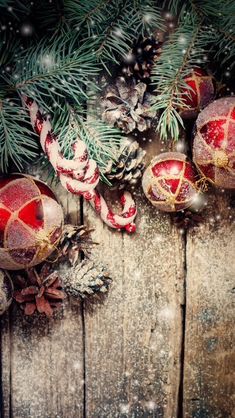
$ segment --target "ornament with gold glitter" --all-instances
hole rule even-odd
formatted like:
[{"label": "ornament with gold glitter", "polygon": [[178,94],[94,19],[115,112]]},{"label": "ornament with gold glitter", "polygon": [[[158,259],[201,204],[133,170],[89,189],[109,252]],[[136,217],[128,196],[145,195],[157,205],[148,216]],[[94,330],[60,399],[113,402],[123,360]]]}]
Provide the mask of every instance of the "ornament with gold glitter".
[{"label": "ornament with gold glitter", "polygon": [[153,159],[143,175],[142,186],[146,196],[154,206],[163,211],[172,212],[182,210],[192,205],[198,194],[198,189],[196,185],[197,177],[196,172],[192,164],[187,159],[185,154],[174,152],[168,152],[159,155]]},{"label": "ornament with gold glitter", "polygon": [[227,97],[216,100],[208,106],[200,113],[196,122],[196,133],[193,146],[193,159],[201,175],[207,180],[216,186],[229,189],[235,189],[235,97]]},{"label": "ornament with gold glitter", "polygon": [[63,212],[61,207],[52,191],[47,185],[33,177],[19,174],[0,178],[0,268],[11,270],[25,269],[38,264],[47,258],[55,248],[62,234],[63,222]]}]

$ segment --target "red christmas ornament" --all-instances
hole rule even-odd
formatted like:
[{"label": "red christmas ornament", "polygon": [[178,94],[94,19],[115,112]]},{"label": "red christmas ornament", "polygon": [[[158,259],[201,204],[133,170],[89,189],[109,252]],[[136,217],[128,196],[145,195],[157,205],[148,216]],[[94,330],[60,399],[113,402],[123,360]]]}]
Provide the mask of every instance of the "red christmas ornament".
[{"label": "red christmas ornament", "polygon": [[208,106],[200,113],[196,122],[196,135],[194,139],[193,150],[193,159],[201,175],[216,186],[231,189],[235,189],[235,97],[227,97],[216,100]]},{"label": "red christmas ornament", "polygon": [[43,261],[53,251],[61,236],[63,224],[63,214],[62,209],[50,188],[42,182],[30,176],[16,174],[5,178],[0,178],[0,268],[12,270],[24,269],[35,265]]},{"label": "red christmas ornament", "polygon": [[193,202],[197,195],[196,179],[197,180],[196,172],[193,166],[187,159],[186,155],[176,152],[168,152],[159,155],[153,159],[143,175],[142,184],[145,195],[152,204],[162,211],[171,212],[182,210],[190,206]]},{"label": "red christmas ornament", "polygon": [[186,106],[180,109],[180,113],[181,117],[186,118],[191,118],[196,117],[200,110],[210,103],[214,97],[215,91],[213,82],[212,77],[207,75],[206,72],[199,68],[195,68],[191,70],[191,74],[184,79],[185,83],[189,86],[189,89],[183,89],[184,94],[183,99]]}]

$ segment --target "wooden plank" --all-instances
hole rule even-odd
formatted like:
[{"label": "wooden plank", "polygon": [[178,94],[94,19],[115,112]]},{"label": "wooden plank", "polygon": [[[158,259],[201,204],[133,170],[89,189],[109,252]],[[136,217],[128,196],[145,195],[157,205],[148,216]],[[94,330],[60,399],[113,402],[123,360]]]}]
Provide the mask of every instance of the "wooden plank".
[{"label": "wooden plank", "polygon": [[11,378],[10,373],[10,328],[9,311],[2,316],[0,321],[1,351],[1,358],[0,362],[1,366],[1,383],[0,387],[1,387],[0,410],[0,417],[2,418],[9,417],[10,415],[11,394],[10,391]]},{"label": "wooden plank", "polygon": [[[12,416],[16,418],[29,417],[37,418],[54,417],[65,417],[76,418],[83,417],[84,382],[83,378],[84,372],[83,324],[81,310],[81,306],[67,301],[63,310],[50,320],[37,316],[33,318],[24,316],[19,309],[13,308],[10,319],[10,332],[6,327],[2,331],[2,373],[10,382],[10,388],[8,382],[3,386],[4,418]],[[69,195],[59,186],[56,190],[57,195],[63,204],[69,220],[75,222],[79,221],[79,213],[80,205],[79,200]]]},{"label": "wooden plank", "polygon": [[[229,201],[218,192],[215,196],[210,196],[210,207],[205,215],[206,221],[202,227],[189,234],[187,246],[187,297],[185,356],[184,399],[184,418],[230,418],[235,417],[235,408],[234,397],[235,389],[234,384],[235,380],[234,323],[235,316],[234,311],[234,303],[235,243],[234,212],[229,209]],[[232,214],[233,220],[229,219]]]},{"label": "wooden plank", "polygon": [[96,259],[108,265],[113,281],[113,285],[108,296],[102,304],[94,306],[91,311],[89,304],[85,305],[86,386],[86,416],[90,418],[122,418],[129,417],[176,418],[178,394],[180,378],[180,359],[182,336],[182,313],[181,306],[184,302],[183,294],[184,272],[184,245],[182,237],[172,226],[168,216],[157,212],[145,199],[139,191],[135,196],[138,203],[137,233],[131,236],[113,231],[104,226],[89,206],[85,205],[85,218],[90,226],[95,227],[94,238],[101,243],[96,250]]}]

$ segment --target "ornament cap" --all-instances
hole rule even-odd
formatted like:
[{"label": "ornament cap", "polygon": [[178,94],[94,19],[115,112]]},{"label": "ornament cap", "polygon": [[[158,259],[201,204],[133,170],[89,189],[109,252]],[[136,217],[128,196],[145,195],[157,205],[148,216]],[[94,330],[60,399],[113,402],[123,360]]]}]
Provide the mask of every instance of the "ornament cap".
[{"label": "ornament cap", "polygon": [[229,160],[227,154],[222,150],[217,150],[214,152],[213,161],[215,166],[220,168],[224,168],[224,167],[228,166]]}]

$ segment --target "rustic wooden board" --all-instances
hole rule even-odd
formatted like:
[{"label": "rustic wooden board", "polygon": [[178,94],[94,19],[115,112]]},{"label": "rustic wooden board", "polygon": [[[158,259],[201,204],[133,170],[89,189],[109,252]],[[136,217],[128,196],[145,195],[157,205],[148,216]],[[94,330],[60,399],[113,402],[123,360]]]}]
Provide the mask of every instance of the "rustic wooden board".
[{"label": "rustic wooden board", "polygon": [[86,386],[86,405],[87,417],[92,418],[138,417],[177,418],[178,393],[180,382],[182,331],[182,306],[184,302],[184,244],[182,236],[171,224],[168,216],[157,212],[146,200],[142,193],[135,195],[138,205],[137,233],[133,236],[112,231],[102,224],[89,206],[85,204],[85,219],[91,227],[95,227],[94,238],[101,243],[96,250],[97,259],[108,265],[113,279],[113,286],[104,304],[96,305],[91,312],[90,305],[85,305]]},{"label": "rustic wooden board", "polygon": [[[2,414],[4,418],[12,417],[17,418],[29,418],[63,417],[78,418],[83,417],[84,377],[84,370],[83,323],[80,305],[67,301],[64,310],[53,319],[48,320],[38,316],[25,318],[19,309],[12,309],[9,322],[5,319],[2,330],[2,359],[3,397]],[[78,224],[79,220],[80,206],[79,199],[70,196],[58,186],[57,195],[63,203],[65,211],[69,220]]]},{"label": "rustic wooden board", "polygon": [[[194,229],[185,236],[172,226],[169,216],[157,212],[145,199],[140,190],[136,195],[139,211],[137,222],[137,233],[133,236],[113,231],[102,224],[88,204],[84,204],[81,218],[79,200],[68,194],[60,186],[55,189],[71,222],[79,223],[83,217],[86,223],[95,228],[94,239],[101,243],[94,250],[94,257],[108,266],[114,282],[108,295],[98,304],[67,302],[64,310],[53,319],[47,320],[40,317],[26,318],[15,308],[1,319],[1,370],[2,374],[1,413],[2,418],[189,418],[234,418],[233,387],[234,348],[232,303],[234,299],[235,243],[234,225],[229,217],[233,213],[228,208],[229,200],[222,193],[210,198],[204,221],[199,229]],[[160,151],[154,147],[149,146],[149,158]],[[117,198],[112,193],[108,196],[111,201]],[[184,317],[186,287],[186,319]],[[182,399],[185,405],[182,411]]]},{"label": "rustic wooden board", "polygon": [[234,350],[235,342],[234,324],[235,316],[234,312],[235,268],[235,235],[234,212],[229,209],[229,200],[218,193],[214,198],[210,196],[210,207],[205,215],[207,219],[202,228],[196,230],[188,235],[187,248],[187,257],[186,328],[184,394],[184,418],[235,418],[235,404],[234,400],[235,388],[235,354]]}]

